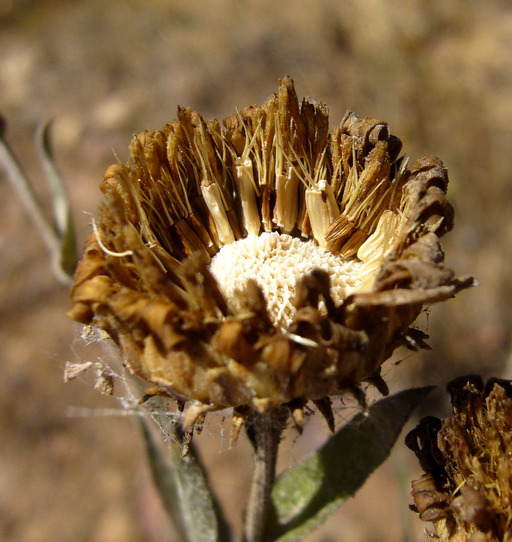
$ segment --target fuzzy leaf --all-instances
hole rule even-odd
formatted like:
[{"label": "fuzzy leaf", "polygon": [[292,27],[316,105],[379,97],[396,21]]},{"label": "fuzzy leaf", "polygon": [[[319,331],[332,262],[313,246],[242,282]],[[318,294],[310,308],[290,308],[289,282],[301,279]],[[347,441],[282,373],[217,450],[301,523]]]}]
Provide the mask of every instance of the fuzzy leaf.
[{"label": "fuzzy leaf", "polygon": [[182,449],[179,443],[182,439],[182,435],[174,425],[166,424],[163,415],[156,421],[165,427],[165,431],[171,435],[167,442],[170,454],[163,454],[161,448],[155,440],[147,422],[141,417],[142,429],[148,457],[154,481],[164,506],[181,538],[187,542],[228,542],[230,538],[228,527],[211,492],[202,466],[191,445],[189,454],[184,459],[181,454]]},{"label": "fuzzy leaf", "polygon": [[352,421],[342,428],[319,450],[299,465],[283,473],[277,480],[272,493],[274,512],[274,521],[268,531],[273,534],[269,539],[281,542],[296,542],[313,530],[358,490],[369,476],[388,456],[405,423],[414,409],[424,400],[433,387],[426,387],[407,390],[381,400],[370,407],[367,414],[363,413],[356,415]]}]

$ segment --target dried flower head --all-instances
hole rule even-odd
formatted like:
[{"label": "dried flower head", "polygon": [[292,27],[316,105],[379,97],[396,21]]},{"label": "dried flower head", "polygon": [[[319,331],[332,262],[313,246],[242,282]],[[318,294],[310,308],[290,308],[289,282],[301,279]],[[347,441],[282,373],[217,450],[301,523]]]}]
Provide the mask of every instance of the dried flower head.
[{"label": "dried flower head", "polygon": [[422,520],[432,522],[435,527],[437,540],[454,542],[504,542],[512,540],[512,387],[509,381],[491,379],[485,385],[479,376],[458,378],[447,386],[452,398],[453,417],[442,420],[431,417],[423,419],[418,427],[406,436],[406,443],[417,455],[426,474],[412,483],[415,508]]},{"label": "dried flower head", "polygon": [[386,123],[347,112],[339,127],[329,132],[327,107],[307,97],[299,104],[291,78],[281,80],[279,90],[260,107],[250,106],[224,121],[224,130],[215,119],[209,122],[190,109],[178,108],[178,118],[160,130],[135,135],[130,146],[130,163],[109,166],[101,186],[106,199],[94,224],[73,285],[71,318],[105,331],[119,347],[129,370],[184,403],[192,404],[186,420],[188,424],[206,411],[234,407],[238,421],[253,409],[261,413],[283,405],[290,407],[298,424],[303,407],[310,399],[331,419],[329,397],[371,381],[385,391],[379,368],[397,346],[422,347],[424,335],[409,328],[424,305],[446,299],[474,282],[471,278],[457,279],[452,271],[444,267],[439,238],[453,226],[453,211],[445,196],[448,176],[439,158],[422,158],[410,170],[404,157],[399,158],[401,141],[390,133]]}]

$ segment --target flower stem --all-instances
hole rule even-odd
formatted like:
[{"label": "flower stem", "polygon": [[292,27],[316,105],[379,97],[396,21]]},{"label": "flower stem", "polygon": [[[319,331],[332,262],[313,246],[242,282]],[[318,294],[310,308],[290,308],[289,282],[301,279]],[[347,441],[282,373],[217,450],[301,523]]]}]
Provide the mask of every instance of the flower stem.
[{"label": "flower stem", "polygon": [[247,434],[253,448],[253,472],[249,496],[245,511],[244,522],[244,533],[243,542],[264,542],[270,509],[271,499],[271,492],[275,479],[278,449],[281,435],[286,425],[288,413],[285,409],[280,408],[265,414],[254,413],[247,421],[246,428]]}]

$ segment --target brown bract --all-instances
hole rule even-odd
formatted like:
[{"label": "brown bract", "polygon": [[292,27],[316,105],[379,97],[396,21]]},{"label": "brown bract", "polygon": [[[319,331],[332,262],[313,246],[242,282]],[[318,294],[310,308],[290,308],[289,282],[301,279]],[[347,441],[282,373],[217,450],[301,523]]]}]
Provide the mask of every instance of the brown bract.
[{"label": "brown bract", "polygon": [[[252,409],[262,412],[287,404],[297,415],[309,399],[329,413],[329,398],[369,380],[385,391],[379,368],[397,346],[422,347],[424,335],[409,328],[424,305],[450,298],[458,291],[473,284],[473,278],[458,278],[441,264],[444,256],[438,239],[453,227],[453,209],[446,199],[447,173],[440,160],[430,156],[417,161],[410,169],[400,153],[401,141],[390,133],[387,124],[371,118],[361,119],[349,110],[338,127],[329,132],[327,107],[307,97],[299,104],[291,78],[280,80],[279,90],[260,107],[249,107],[224,121],[224,130],[216,120],[208,122],[191,109],[178,108],[178,118],[160,130],[138,134],[132,139],[129,163],[109,166],[101,186],[106,200],[100,209],[75,276],[70,317],[105,331],[119,347],[129,370],[183,402],[194,402],[188,422],[202,412],[232,407],[240,415]],[[313,243],[322,252],[357,267],[356,275],[348,277],[344,298],[334,297],[334,284],[345,278],[320,266],[294,279],[287,320],[274,319],[261,286],[264,276],[240,282],[236,276],[215,277],[210,266],[213,257],[235,241],[252,239],[273,232]],[[280,304],[282,283],[266,285]],[[230,297],[221,283],[238,287]]]},{"label": "brown bract", "polygon": [[471,376],[458,379],[447,385],[452,397],[453,416],[443,420],[431,417],[423,420],[406,438],[407,445],[416,453],[426,474],[412,483],[415,507],[422,520],[432,522],[439,540],[447,542],[504,542],[512,540],[512,464],[510,459],[512,452],[512,387],[509,381],[491,379],[485,385],[479,376]]}]

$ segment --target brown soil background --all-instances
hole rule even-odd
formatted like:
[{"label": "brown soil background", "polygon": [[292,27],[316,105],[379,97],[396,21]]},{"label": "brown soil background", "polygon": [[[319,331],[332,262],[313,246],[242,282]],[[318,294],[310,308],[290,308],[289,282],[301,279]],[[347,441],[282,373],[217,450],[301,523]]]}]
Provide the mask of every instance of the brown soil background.
[{"label": "brown soil background", "polygon": [[[277,88],[277,79],[287,73],[294,78],[299,96],[309,95],[329,105],[332,125],[337,124],[347,108],[388,121],[412,160],[427,154],[439,155],[450,170],[450,195],[457,212],[456,229],[445,238],[447,262],[461,274],[476,274],[481,286],[429,311],[421,326],[431,335],[432,353],[407,355],[405,363],[385,369],[392,388],[435,383],[442,389],[449,378],[469,372],[512,377],[512,359],[510,354],[512,210],[512,10],[509,1],[336,0],[220,0],[189,2],[155,0],[69,1],[0,0],[0,110],[8,122],[7,138],[42,195],[47,198],[33,150],[32,135],[37,123],[52,118],[56,158],[68,185],[76,215],[80,244],[86,237],[90,216],[102,198],[97,186],[107,165],[114,161],[112,149],[125,161],[131,133],[160,127],[175,117],[176,105],[192,106],[206,117],[223,118],[249,103],[260,103]],[[135,418],[123,414],[118,402],[104,398],[79,381],[64,385],[61,373],[66,360],[95,359],[102,351],[80,348],[79,331],[67,318],[68,292],[54,281],[44,245],[0,171],[0,440],[0,538],[5,541],[84,541],[107,542],[174,540],[175,536],[152,487]],[[420,472],[401,438],[390,460],[371,477],[361,492],[307,540],[364,542],[424,540],[423,525],[407,508],[410,479]],[[244,439],[231,451],[215,420],[198,439],[213,482],[232,522],[238,526],[251,462]],[[292,465],[327,435],[315,416],[300,439],[291,434],[282,454],[282,469]],[[446,408],[443,391],[433,395],[429,412]],[[69,416],[71,406],[89,408],[83,417]],[[352,412],[339,411],[340,420]],[[101,409],[114,409],[110,417]]]}]

